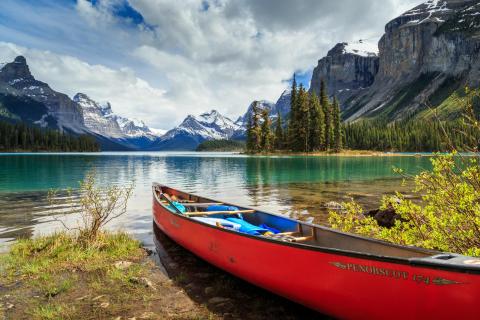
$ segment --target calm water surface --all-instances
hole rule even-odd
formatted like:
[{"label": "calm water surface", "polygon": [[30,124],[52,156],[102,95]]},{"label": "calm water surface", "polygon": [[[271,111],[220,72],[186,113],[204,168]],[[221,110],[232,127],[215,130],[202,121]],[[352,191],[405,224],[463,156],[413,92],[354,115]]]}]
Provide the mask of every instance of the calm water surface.
[{"label": "calm water surface", "polygon": [[[392,171],[392,167],[399,167],[412,174],[431,167],[428,157],[406,157],[402,156],[382,157],[252,157],[228,153],[151,152],[147,153],[29,154],[0,154],[0,243],[4,245],[16,238],[48,233],[60,227],[54,217],[64,217],[65,206],[48,207],[47,199],[48,189],[58,189],[77,188],[79,182],[92,170],[96,172],[98,183],[103,185],[135,183],[135,193],[130,201],[127,214],[111,224],[110,228],[119,228],[130,232],[143,241],[146,246],[153,246],[150,184],[155,181],[187,191],[221,200],[259,208],[316,223],[326,223],[326,210],[323,203],[330,201],[344,201],[352,197],[368,208],[375,208],[382,194],[410,190],[409,186],[401,186],[401,179]],[[60,199],[66,194],[59,192]]]}]

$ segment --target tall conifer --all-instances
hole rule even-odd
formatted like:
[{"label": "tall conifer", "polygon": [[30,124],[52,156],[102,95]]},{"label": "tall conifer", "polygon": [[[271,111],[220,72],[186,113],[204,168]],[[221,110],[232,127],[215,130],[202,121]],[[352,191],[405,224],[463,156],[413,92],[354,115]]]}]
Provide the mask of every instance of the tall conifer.
[{"label": "tall conifer", "polygon": [[271,124],[271,120],[269,116],[269,112],[267,109],[263,109],[261,113],[262,119],[263,121],[261,127],[261,139],[262,151],[268,152],[272,150],[273,148],[273,139],[274,137],[272,131]]},{"label": "tall conifer", "polygon": [[332,114],[330,102],[328,98],[328,93],[325,82],[322,78],[321,82],[320,95],[320,103],[323,109],[325,118],[325,144],[324,149],[327,150],[331,148],[333,139],[333,127]]},{"label": "tall conifer", "polygon": [[290,110],[287,129],[288,134],[286,141],[288,145],[288,148],[292,149],[294,148],[296,131],[296,124],[295,120],[297,117],[297,90],[296,77],[294,73],[293,78],[291,90],[290,106]]},{"label": "tall conifer", "polygon": [[333,148],[335,152],[339,152],[341,150],[342,146],[342,133],[341,120],[341,116],[340,107],[337,99],[334,96],[333,103]]},{"label": "tall conifer", "polygon": [[312,91],[309,96],[309,104],[310,124],[310,128],[309,132],[310,138],[310,151],[316,151],[321,150],[325,143],[325,120],[324,113],[321,107],[318,97],[314,91]]},{"label": "tall conifer", "polygon": [[298,95],[296,99],[297,109],[297,116],[295,120],[296,125],[295,126],[297,129],[295,137],[295,151],[309,152],[309,139],[310,119],[309,110],[308,95],[302,84],[301,84],[298,91]]},{"label": "tall conifer", "polygon": [[282,150],[284,147],[284,133],[282,120],[280,112],[278,112],[278,114],[275,127],[275,141],[274,146],[275,144],[275,149],[280,150]]},{"label": "tall conifer", "polygon": [[259,121],[260,114],[259,109],[257,105],[259,101],[254,101],[252,111],[252,127],[251,131],[252,137],[252,148],[254,153],[260,152],[262,148],[261,133],[261,127]]}]

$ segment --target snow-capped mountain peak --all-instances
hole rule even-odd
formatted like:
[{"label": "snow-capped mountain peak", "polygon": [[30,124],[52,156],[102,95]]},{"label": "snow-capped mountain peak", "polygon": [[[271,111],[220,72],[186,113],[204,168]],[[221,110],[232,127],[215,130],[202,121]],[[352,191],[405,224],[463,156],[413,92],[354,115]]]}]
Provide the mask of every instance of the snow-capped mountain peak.
[{"label": "snow-capped mountain peak", "polygon": [[191,150],[195,149],[198,144],[205,140],[231,139],[242,132],[243,128],[227,117],[222,115],[216,110],[211,110],[211,111],[203,113],[197,116],[189,115],[184,119],[180,125],[170,130],[161,137],[161,140],[152,147],[153,150],[176,149]]},{"label": "snow-capped mountain peak", "polygon": [[86,126],[92,131],[107,137],[122,139],[126,139],[143,137],[152,140],[158,138],[158,135],[149,128],[143,121],[136,119],[131,119],[120,116],[114,113],[109,102],[98,103],[90,98],[85,94],[81,93],[77,93],[74,97],[73,100],[82,107]]}]

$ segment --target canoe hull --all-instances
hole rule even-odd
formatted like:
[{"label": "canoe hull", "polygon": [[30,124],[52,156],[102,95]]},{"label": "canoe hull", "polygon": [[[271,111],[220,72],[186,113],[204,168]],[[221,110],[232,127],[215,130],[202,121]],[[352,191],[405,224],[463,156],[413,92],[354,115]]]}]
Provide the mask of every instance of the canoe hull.
[{"label": "canoe hull", "polygon": [[349,319],[426,319],[434,317],[438,319],[469,319],[478,318],[476,302],[480,301],[480,284],[478,275],[379,260],[301,247],[285,243],[248,236],[212,227],[172,213],[163,207],[154,199],[153,205],[154,221],[161,230],[177,243],[201,258],[222,269],[251,283],[321,312],[335,317]]}]

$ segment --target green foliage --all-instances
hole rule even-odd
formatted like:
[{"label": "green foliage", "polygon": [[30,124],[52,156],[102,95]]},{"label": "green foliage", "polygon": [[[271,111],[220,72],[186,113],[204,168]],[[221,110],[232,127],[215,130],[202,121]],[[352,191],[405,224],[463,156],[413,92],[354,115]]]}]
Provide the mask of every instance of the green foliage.
[{"label": "green foliage", "polygon": [[[352,123],[348,123],[344,125],[345,142],[345,147],[349,149],[364,150],[394,151],[401,152],[428,152],[445,151],[450,150],[450,146],[453,145],[459,150],[464,150],[473,147],[471,137],[476,137],[476,141],[479,142],[480,134],[460,120],[453,121],[417,120],[414,118],[391,123],[378,120],[365,120]],[[450,141],[445,141],[444,136],[448,136]]]},{"label": "green foliage", "polygon": [[204,141],[197,147],[196,151],[240,151],[244,149],[245,147],[245,143],[235,140],[229,140],[223,139],[221,140],[208,140]]},{"label": "green foliage", "polygon": [[310,151],[309,141],[310,139],[310,116],[309,111],[308,94],[301,84],[300,86],[297,98],[297,108],[296,119],[292,120],[296,122],[296,129],[294,143],[291,147],[295,151],[301,151],[306,152]]},{"label": "green foliage", "polygon": [[324,149],[327,150],[331,149],[333,140],[333,125],[332,108],[328,96],[326,85],[323,78],[321,82],[320,95],[320,102],[323,109],[323,112],[325,116],[325,145]]},{"label": "green foliage", "polygon": [[94,138],[86,135],[74,136],[49,129],[43,129],[32,126],[28,126],[21,122],[12,124],[8,122],[0,121],[0,151],[63,151],[67,152],[72,151],[100,151],[99,145]]},{"label": "green foliage", "polygon": [[285,134],[283,128],[283,124],[282,120],[281,115],[282,114],[278,113],[277,118],[275,125],[275,134],[274,132],[275,137],[274,144],[274,148],[277,150],[283,150],[285,147]]},{"label": "green foliage", "polygon": [[[395,225],[390,228],[381,227],[373,218],[364,216],[362,207],[353,202],[346,204],[344,213],[330,212],[329,221],[333,227],[349,232],[353,232],[395,243],[406,245],[411,245],[448,252],[453,252],[473,256],[480,256],[480,168],[478,155],[466,156],[458,155],[455,149],[455,138],[448,135],[449,131],[442,127],[446,140],[445,144],[454,150],[448,155],[438,155],[431,159],[433,167],[432,171],[425,171],[414,177],[415,187],[413,191],[422,198],[422,203],[414,203],[398,192],[396,196],[385,196],[382,201],[381,209],[392,209],[400,216],[395,221]],[[457,102],[465,106],[461,132],[466,146],[473,146],[472,151],[477,151],[480,134],[480,121],[467,87],[464,97]],[[403,173],[398,168],[396,172]]]},{"label": "green foliage", "polygon": [[294,145],[296,144],[296,133],[298,128],[297,117],[298,110],[297,97],[297,91],[296,78],[294,73],[293,80],[291,89],[290,110],[289,116],[288,127],[287,144],[290,149],[294,149]]},{"label": "green foliage", "polygon": [[[102,228],[111,221],[126,213],[128,201],[132,194],[134,189],[134,182],[127,186],[111,185],[104,187],[96,186],[95,173],[88,173],[84,180],[80,182],[80,188],[79,192],[80,196],[79,200],[74,199],[71,195],[65,200],[68,207],[67,214],[73,214],[78,212],[78,207],[80,207],[81,224],[77,227],[72,228],[67,226],[61,219],[56,219],[68,230],[73,230],[77,231],[78,241],[86,246],[90,246],[96,242],[101,235]],[[51,206],[53,207],[59,204],[54,190],[49,192],[48,200]]]},{"label": "green foliage", "polygon": [[262,118],[261,133],[261,150],[269,152],[273,149],[274,138],[271,127],[272,125],[268,110],[263,110],[261,113]]},{"label": "green foliage", "polygon": [[325,144],[325,116],[319,100],[317,95],[313,91],[310,93],[309,100],[310,126],[310,151],[318,151],[323,149]]},{"label": "green foliage", "polygon": [[415,177],[415,193],[421,195],[423,202],[417,205],[399,193],[395,197],[385,196],[382,201],[382,209],[392,207],[401,218],[396,220],[395,225],[391,228],[380,227],[373,218],[363,216],[362,208],[353,202],[346,204],[346,213],[330,212],[329,221],[333,227],[349,232],[353,232],[387,241],[404,245],[411,245],[448,252],[454,252],[474,256],[480,256],[480,167],[476,158],[464,159],[453,153],[449,155],[440,155],[432,159],[433,171],[425,171]]},{"label": "green foliage", "polygon": [[341,119],[340,107],[338,103],[338,101],[335,96],[334,98],[332,107],[333,117],[333,149],[335,152],[339,152],[341,150],[342,146],[342,138],[343,134],[342,130]]},{"label": "green foliage", "polygon": [[[100,233],[97,238],[97,241],[87,246],[80,244],[77,237],[73,234],[69,234],[65,232],[61,232],[53,235],[41,237],[33,239],[21,239],[12,245],[9,253],[0,257],[0,261],[4,267],[3,272],[8,277],[17,277],[20,275],[27,278],[35,279],[42,275],[55,273],[67,270],[79,270],[90,271],[100,269],[109,265],[116,260],[134,256],[138,257],[142,255],[142,250],[138,241],[134,240],[124,233]],[[67,283],[62,283],[56,290],[65,290],[70,285]]]}]

